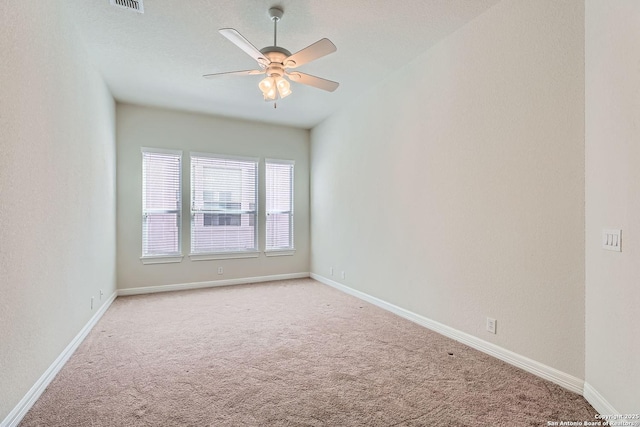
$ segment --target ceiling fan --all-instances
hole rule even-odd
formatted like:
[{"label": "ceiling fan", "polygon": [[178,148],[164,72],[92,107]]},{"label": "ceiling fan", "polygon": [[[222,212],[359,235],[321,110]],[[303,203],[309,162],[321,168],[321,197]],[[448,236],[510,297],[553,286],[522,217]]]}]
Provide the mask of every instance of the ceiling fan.
[{"label": "ceiling fan", "polygon": [[269,15],[274,24],[274,41],[273,46],[269,46],[259,50],[236,30],[231,28],[222,28],[219,32],[251,57],[256,60],[260,69],[207,74],[203,75],[204,78],[213,78],[224,75],[255,75],[266,74],[265,78],[259,83],[259,87],[263,94],[265,101],[274,101],[279,98],[284,98],[292,93],[288,80],[332,92],[338,87],[339,83],[293,70],[300,66],[334,52],[338,49],[329,39],[324,38],[301,50],[292,55],[287,49],[277,46],[277,24],[284,14],[283,10],[278,7],[274,7],[269,10]]}]

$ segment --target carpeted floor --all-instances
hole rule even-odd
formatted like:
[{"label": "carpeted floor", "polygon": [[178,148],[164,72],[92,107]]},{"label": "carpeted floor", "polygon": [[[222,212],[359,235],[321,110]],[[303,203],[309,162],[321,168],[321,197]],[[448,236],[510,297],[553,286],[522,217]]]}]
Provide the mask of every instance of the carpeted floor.
[{"label": "carpeted floor", "polygon": [[582,397],[475,350],[310,279],[297,280],[118,298],[22,421],[21,426],[448,426],[548,426],[547,421],[592,421],[596,412]]}]

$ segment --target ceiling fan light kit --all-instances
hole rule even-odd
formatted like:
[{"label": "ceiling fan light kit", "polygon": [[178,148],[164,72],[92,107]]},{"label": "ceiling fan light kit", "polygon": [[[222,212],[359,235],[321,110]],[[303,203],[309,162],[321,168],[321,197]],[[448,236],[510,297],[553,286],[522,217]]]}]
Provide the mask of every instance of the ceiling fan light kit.
[{"label": "ceiling fan light kit", "polygon": [[279,76],[275,77],[267,77],[259,83],[259,87],[262,92],[265,101],[275,101],[279,95],[280,98],[284,98],[292,93],[289,82],[285,79]]},{"label": "ceiling fan light kit", "polygon": [[257,62],[260,69],[207,74],[202,77],[213,78],[223,75],[249,75],[266,74],[266,76],[258,85],[265,101],[275,101],[286,97],[292,93],[289,80],[321,89],[327,91],[332,92],[340,85],[335,82],[296,71],[292,72],[287,71],[334,52],[337,50],[334,44],[329,40],[324,38],[292,55],[287,49],[277,46],[277,24],[284,14],[283,10],[278,7],[272,7],[269,11],[269,15],[274,24],[274,44],[259,50],[236,30],[231,28],[224,28],[219,30],[220,33],[250,56]]}]

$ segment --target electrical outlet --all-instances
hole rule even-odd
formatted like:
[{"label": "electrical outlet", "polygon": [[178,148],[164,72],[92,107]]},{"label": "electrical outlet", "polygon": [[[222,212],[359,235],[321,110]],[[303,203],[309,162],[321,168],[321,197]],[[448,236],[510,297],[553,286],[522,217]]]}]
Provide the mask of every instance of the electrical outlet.
[{"label": "electrical outlet", "polygon": [[341,273],[341,278],[344,279],[346,278],[346,274],[343,270]]},{"label": "electrical outlet", "polygon": [[497,320],[489,317],[487,317],[486,320],[486,330],[491,333],[496,334],[496,332]]},{"label": "electrical outlet", "polygon": [[102,300],[103,294],[104,296],[103,290],[100,289],[99,292],[99,299]]},{"label": "electrical outlet", "polygon": [[621,229],[602,229],[602,245],[603,249],[613,251],[621,252]]},{"label": "electrical outlet", "polygon": [[222,275],[224,272],[223,267],[218,267],[217,273],[218,275]]},{"label": "electrical outlet", "polygon": [[91,297],[91,303],[90,305],[92,311],[94,307],[94,297]]},{"label": "electrical outlet", "polygon": [[330,267],[330,275],[333,276],[334,274],[334,268],[332,267]]}]

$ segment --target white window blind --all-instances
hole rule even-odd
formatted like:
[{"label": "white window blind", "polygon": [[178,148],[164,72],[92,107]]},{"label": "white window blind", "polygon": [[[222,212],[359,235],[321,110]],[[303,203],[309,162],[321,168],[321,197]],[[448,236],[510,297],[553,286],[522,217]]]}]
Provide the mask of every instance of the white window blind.
[{"label": "white window blind", "polygon": [[256,222],[257,200],[257,160],[252,159],[216,157],[203,154],[191,153],[191,254],[212,254],[230,252],[257,251],[257,231]]},{"label": "white window blind", "polygon": [[143,216],[142,257],[167,256],[175,256],[181,254],[181,232],[181,152],[149,149],[144,148],[142,152],[143,163],[142,168],[143,193],[142,198]]},{"label": "white window blind", "polygon": [[283,160],[271,160],[267,159],[265,162],[266,166],[266,172],[265,176],[266,184],[266,250],[285,250],[294,248],[293,227],[293,190],[294,162]]}]

